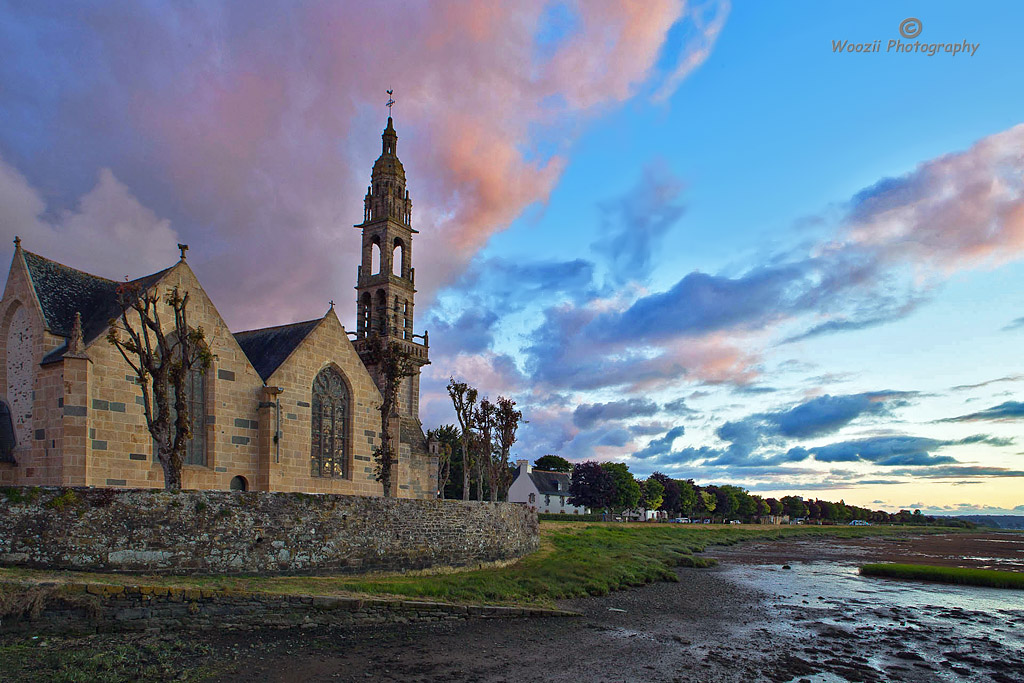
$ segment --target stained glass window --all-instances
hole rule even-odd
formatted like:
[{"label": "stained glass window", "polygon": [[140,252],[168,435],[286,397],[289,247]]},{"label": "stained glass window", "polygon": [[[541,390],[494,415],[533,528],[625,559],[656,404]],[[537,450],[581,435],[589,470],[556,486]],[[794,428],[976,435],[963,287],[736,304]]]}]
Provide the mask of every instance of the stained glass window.
[{"label": "stained glass window", "polygon": [[[187,376],[185,388],[186,394],[185,398],[189,416],[192,436],[186,442],[186,448],[182,464],[207,466],[206,451],[206,412],[205,405],[206,383],[206,374],[201,368],[191,368]],[[170,425],[173,431],[177,413],[174,406],[174,388],[169,386],[168,391]],[[157,448],[154,441],[153,452],[153,460],[157,461]],[[154,413],[156,409],[154,401]]]},{"label": "stained glass window", "polygon": [[348,450],[347,447],[348,391],[341,374],[333,368],[327,367],[319,373],[313,383],[311,410],[311,474],[315,477],[344,477]]}]

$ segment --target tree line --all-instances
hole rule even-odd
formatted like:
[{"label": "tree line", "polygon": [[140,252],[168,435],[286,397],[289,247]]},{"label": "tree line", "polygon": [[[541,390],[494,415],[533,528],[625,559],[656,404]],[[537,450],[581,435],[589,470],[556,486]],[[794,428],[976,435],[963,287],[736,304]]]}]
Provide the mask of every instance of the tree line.
[{"label": "tree line", "polygon": [[600,463],[589,461],[573,465],[562,458],[548,455],[536,461],[536,468],[571,473],[569,502],[574,505],[617,513],[627,510],[662,510],[670,517],[693,517],[720,522],[735,520],[752,523],[768,521],[770,517],[788,516],[790,520],[802,519],[812,523],[840,524],[858,520],[879,524],[893,524],[967,526],[957,520],[923,515],[920,510],[904,510],[894,513],[847,504],[842,500],[835,502],[792,495],[779,498],[763,497],[738,486],[725,484],[700,486],[692,479],[675,479],[656,471],[644,480],[635,478],[624,463]]}]

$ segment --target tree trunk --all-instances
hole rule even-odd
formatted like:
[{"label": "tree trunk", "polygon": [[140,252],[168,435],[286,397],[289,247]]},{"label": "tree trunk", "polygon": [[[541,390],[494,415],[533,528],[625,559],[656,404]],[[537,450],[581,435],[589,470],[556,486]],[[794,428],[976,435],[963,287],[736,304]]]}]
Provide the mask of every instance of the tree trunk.
[{"label": "tree trunk", "polygon": [[174,467],[174,453],[163,444],[158,442],[157,447],[157,458],[163,470],[165,490],[180,490],[182,486],[181,466]]},{"label": "tree trunk", "polygon": [[478,461],[476,469],[477,473],[477,500],[482,501],[484,500],[483,483],[483,465],[482,458],[478,458]]},{"label": "tree trunk", "polygon": [[470,470],[468,454],[468,448],[465,440],[463,440],[462,447],[462,458],[463,480],[463,501],[470,501]]}]

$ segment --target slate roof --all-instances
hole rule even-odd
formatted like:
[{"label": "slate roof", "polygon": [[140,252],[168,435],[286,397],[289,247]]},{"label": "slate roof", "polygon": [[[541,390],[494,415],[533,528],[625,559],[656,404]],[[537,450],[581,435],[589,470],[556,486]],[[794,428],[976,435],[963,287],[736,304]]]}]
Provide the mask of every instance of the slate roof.
[{"label": "slate roof", "polygon": [[[28,251],[22,250],[31,283],[41,307],[47,329],[54,334],[69,338],[76,311],[81,314],[84,340],[87,345],[105,332],[111,319],[119,315],[120,309],[117,300],[117,289],[122,283],[93,275],[61,264]],[[146,290],[157,282],[170,268],[132,281]],[[43,364],[59,360],[66,350],[66,344],[50,352],[43,360]]]},{"label": "slate roof", "polygon": [[[563,495],[569,495],[570,475],[566,473],[534,470],[528,473],[532,481],[540,494]],[[559,490],[559,483],[561,487]]]},{"label": "slate roof", "polygon": [[316,326],[323,319],[315,319],[291,324],[245,331],[234,333],[235,339],[263,380],[267,381],[273,373]]}]

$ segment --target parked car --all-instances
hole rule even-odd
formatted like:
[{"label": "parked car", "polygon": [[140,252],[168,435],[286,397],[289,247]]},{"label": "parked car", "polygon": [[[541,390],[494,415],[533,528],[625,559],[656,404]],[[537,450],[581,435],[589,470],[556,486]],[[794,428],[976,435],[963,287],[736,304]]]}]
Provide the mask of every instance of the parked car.
[{"label": "parked car", "polygon": [[703,519],[702,522],[704,524],[709,524],[711,523],[711,519]]},{"label": "parked car", "polygon": [[679,518],[674,518],[669,520],[670,523],[688,524],[692,522],[689,518],[681,517]]},{"label": "parked car", "polygon": [[731,520],[730,519],[729,524],[740,524],[743,523],[739,520]]},{"label": "parked car", "polygon": [[871,524],[865,520],[861,520],[857,519],[859,520],[853,520],[848,524],[851,526],[868,526]]}]

